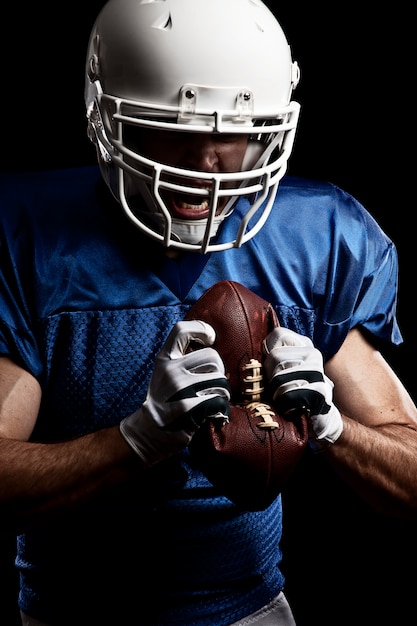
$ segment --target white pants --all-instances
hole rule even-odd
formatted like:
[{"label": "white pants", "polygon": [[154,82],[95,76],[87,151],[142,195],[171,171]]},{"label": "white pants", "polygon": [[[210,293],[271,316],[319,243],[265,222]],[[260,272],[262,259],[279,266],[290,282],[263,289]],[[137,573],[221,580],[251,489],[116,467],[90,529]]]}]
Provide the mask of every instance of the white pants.
[{"label": "white pants", "polygon": [[283,592],[281,592],[278,596],[269,603],[254,613],[233,624],[232,626],[250,626],[254,625],[259,626],[296,626],[296,624],[291,609]]},{"label": "white pants", "polygon": [[[296,626],[290,607],[282,591],[273,601],[252,614],[233,624],[232,626]],[[21,613],[22,626],[50,626],[45,623]]]}]

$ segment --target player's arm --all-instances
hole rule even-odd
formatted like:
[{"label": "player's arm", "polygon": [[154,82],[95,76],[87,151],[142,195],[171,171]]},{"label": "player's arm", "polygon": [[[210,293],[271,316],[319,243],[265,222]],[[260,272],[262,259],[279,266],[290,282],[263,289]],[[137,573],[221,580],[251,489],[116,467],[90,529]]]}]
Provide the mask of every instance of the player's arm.
[{"label": "player's arm", "polygon": [[58,514],[65,514],[83,501],[126,480],[141,468],[131,449],[120,435],[118,426],[65,442],[46,444],[28,442],[37,418],[41,399],[41,390],[37,380],[6,357],[0,357],[0,531],[13,533]]},{"label": "player's arm", "polygon": [[336,470],[376,510],[393,515],[417,518],[417,410],[408,393],[379,351],[374,348],[357,328],[351,331],[338,352],[324,367],[321,354],[308,338],[283,328],[277,328],[266,338],[265,347],[267,354],[265,366],[274,403],[283,414],[293,407],[305,407],[309,415],[309,441],[314,450],[326,456]]},{"label": "player's arm", "polygon": [[326,364],[326,373],[334,384],[334,401],[343,416],[343,431],[336,443],[324,453],[350,485],[378,510],[394,514],[417,517],[417,412],[416,407],[403,385],[379,352],[370,344],[359,330],[351,330],[339,352]]}]

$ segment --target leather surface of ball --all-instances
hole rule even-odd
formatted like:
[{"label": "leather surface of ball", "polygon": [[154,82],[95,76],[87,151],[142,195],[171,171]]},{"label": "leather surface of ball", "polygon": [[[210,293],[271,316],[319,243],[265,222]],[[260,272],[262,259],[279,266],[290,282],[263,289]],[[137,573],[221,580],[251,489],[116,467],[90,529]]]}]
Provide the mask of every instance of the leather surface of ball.
[{"label": "leather surface of ball", "polygon": [[307,443],[307,424],[305,415],[294,412],[290,421],[278,414],[268,400],[263,373],[263,340],[279,323],[272,305],[239,283],[226,280],[217,283],[207,290],[188,312],[186,319],[199,319],[211,324],[216,332],[216,339],[214,345],[223,360],[231,388],[230,416],[228,421],[215,418],[206,421],[193,438],[189,447],[193,462],[203,471],[214,487],[240,507],[249,510],[259,510],[267,507],[278,495],[289,479],[301,458]]}]

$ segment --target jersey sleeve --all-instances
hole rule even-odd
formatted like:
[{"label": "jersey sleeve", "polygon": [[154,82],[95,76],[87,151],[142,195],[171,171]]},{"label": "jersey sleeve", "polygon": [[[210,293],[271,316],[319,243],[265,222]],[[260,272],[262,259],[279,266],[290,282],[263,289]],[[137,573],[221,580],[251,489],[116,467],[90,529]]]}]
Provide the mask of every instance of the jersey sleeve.
[{"label": "jersey sleeve", "polygon": [[323,345],[328,344],[328,335],[333,334],[333,346],[335,326],[339,327],[335,334],[340,335],[339,348],[349,329],[357,327],[366,330],[377,345],[388,343],[397,345],[403,342],[397,320],[398,276],[399,271],[397,249],[375,220],[360,204],[355,198],[337,188],[336,190],[339,200],[335,212],[333,240],[336,244],[331,251],[326,290],[329,295],[325,301],[321,339]]},{"label": "jersey sleeve", "polygon": [[27,232],[28,214],[24,208],[22,200],[18,201],[15,187],[20,181],[9,173],[6,179],[0,178],[1,191],[0,196],[0,349],[0,355],[9,357],[37,378],[41,375],[42,365],[37,343],[33,330],[36,320],[33,319],[34,303],[36,297],[34,275],[34,248],[23,233]]}]

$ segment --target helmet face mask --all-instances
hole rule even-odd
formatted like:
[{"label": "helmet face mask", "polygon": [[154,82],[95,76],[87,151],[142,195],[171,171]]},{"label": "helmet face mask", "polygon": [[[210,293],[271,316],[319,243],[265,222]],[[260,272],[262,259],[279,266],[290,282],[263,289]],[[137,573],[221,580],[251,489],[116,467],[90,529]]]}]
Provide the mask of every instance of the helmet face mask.
[{"label": "helmet face mask", "polygon": [[[139,229],[168,247],[208,251],[240,246],[260,229],[268,216],[291,151],[298,120],[299,104],[291,100],[292,91],[298,81],[298,67],[292,60],[286,39],[274,17],[262,3],[249,0],[212,0],[169,0],[165,3],[143,3],[139,0],[110,0],[97,19],[91,35],[87,59],[86,102],[90,137],[96,145],[103,174],[112,191],[129,217]],[[202,167],[195,160],[169,158],[169,151],[151,149],[164,144],[167,138],[180,149],[195,138],[215,145],[230,142],[237,155],[229,156],[225,167]],[[211,241],[220,224],[233,209],[235,202],[243,195],[252,197],[252,204],[231,241],[219,243]],[[242,46],[232,54],[228,52],[234,27],[241,38],[246,29],[255,39],[250,57],[260,55],[262,66],[241,54]],[[181,207],[195,208],[179,218],[171,214],[173,198],[181,199]],[[170,18],[159,22],[169,26],[155,28],[155,18],[168,11]],[[209,39],[208,49],[192,44],[204,34]],[[154,64],[154,74],[144,60],[144,49]],[[210,25],[213,24],[213,40],[210,44]],[[202,82],[190,82],[198,74]],[[201,14],[206,12],[211,16],[206,21]],[[237,14],[241,23],[236,25]]]}]

